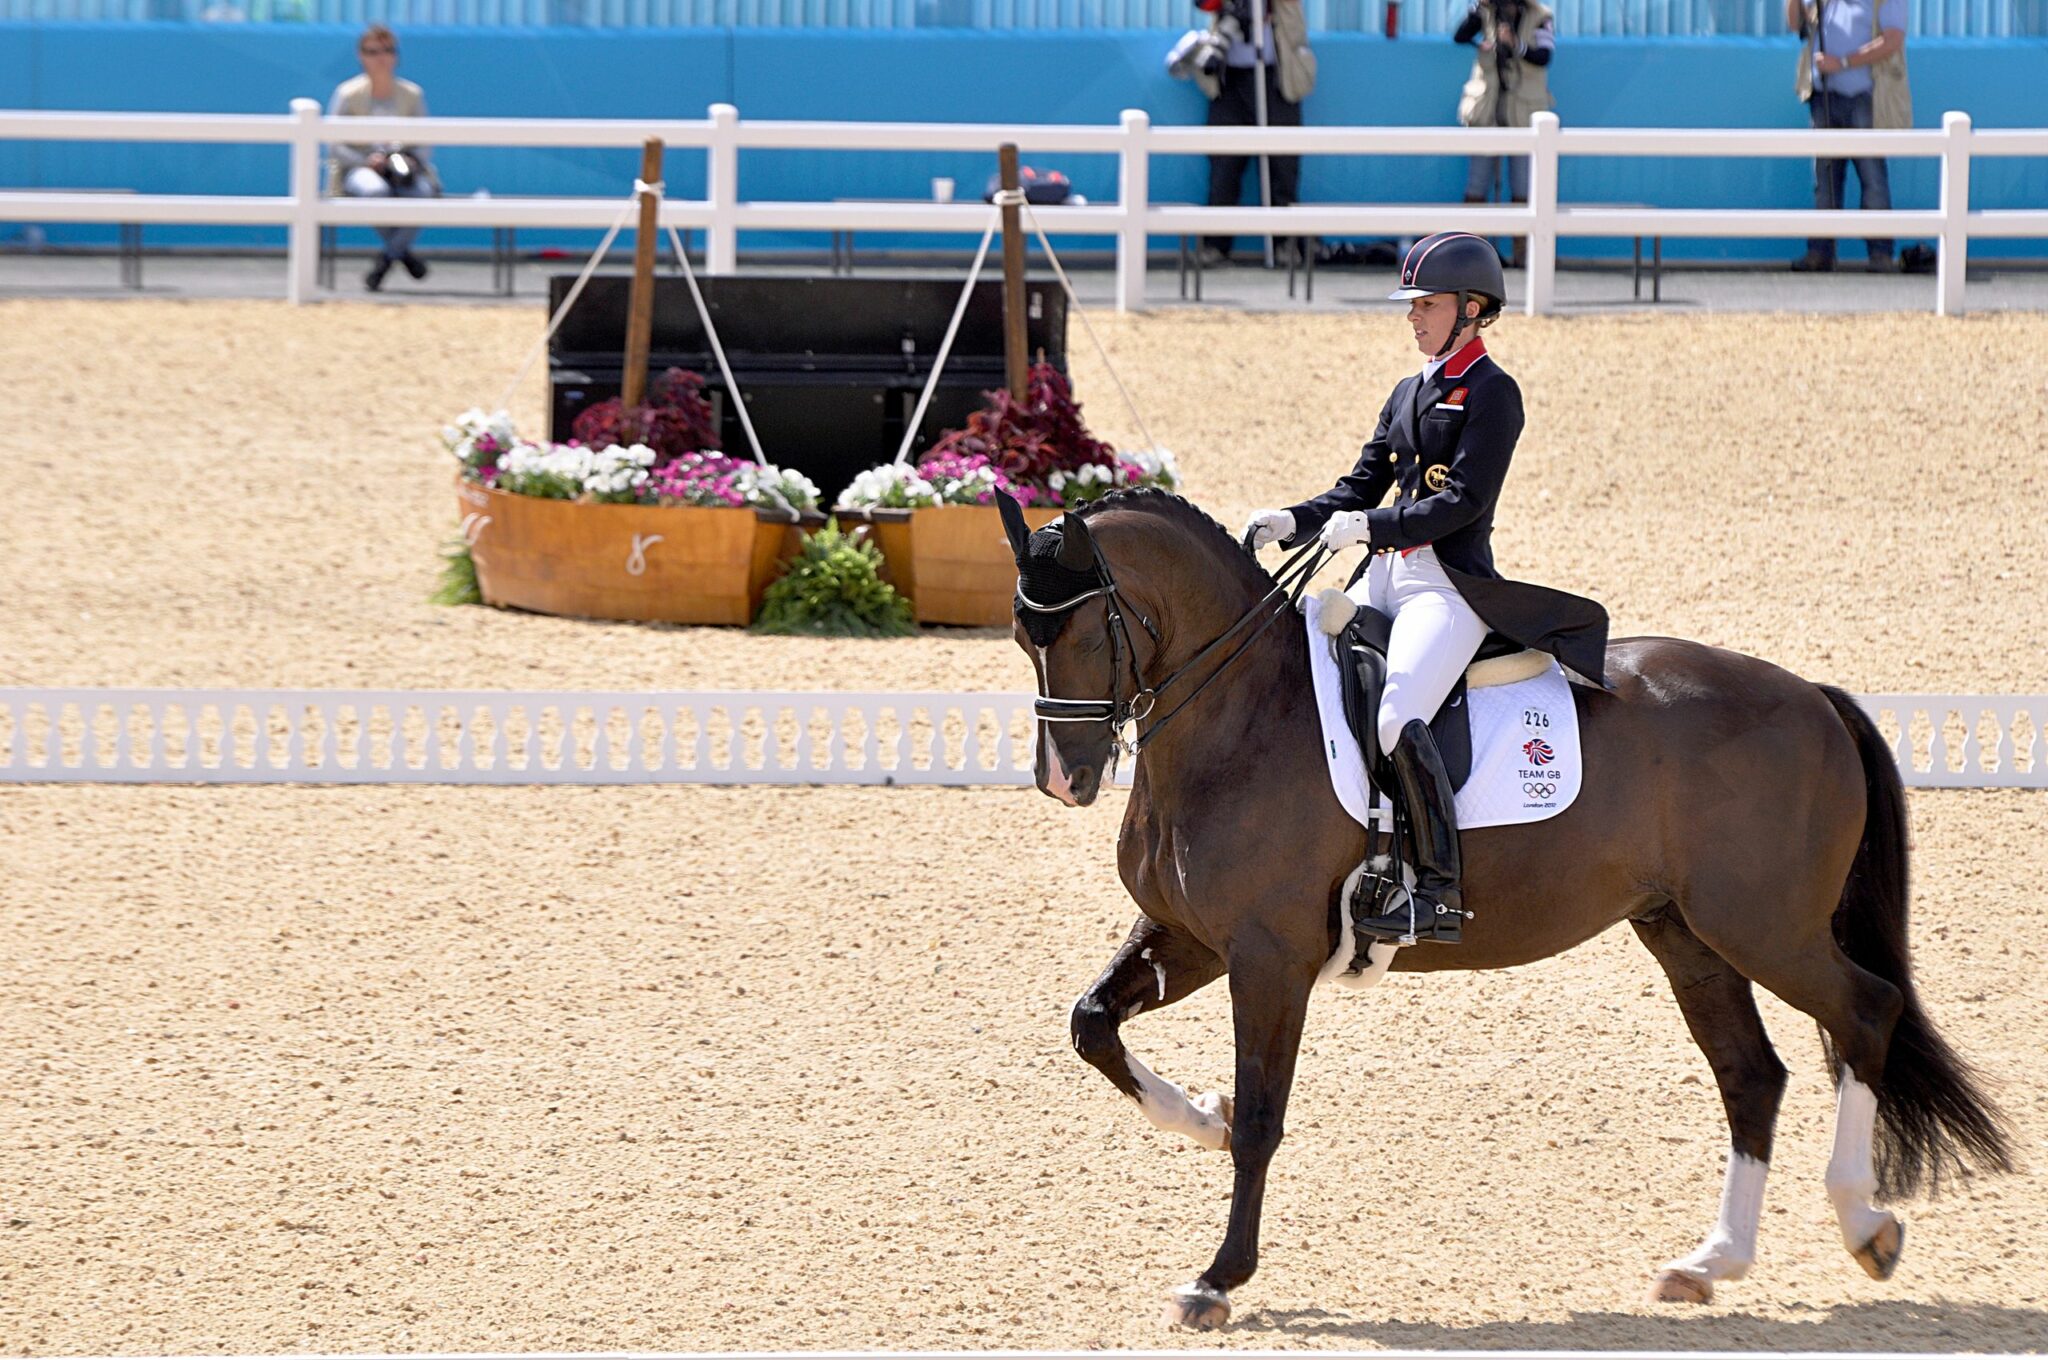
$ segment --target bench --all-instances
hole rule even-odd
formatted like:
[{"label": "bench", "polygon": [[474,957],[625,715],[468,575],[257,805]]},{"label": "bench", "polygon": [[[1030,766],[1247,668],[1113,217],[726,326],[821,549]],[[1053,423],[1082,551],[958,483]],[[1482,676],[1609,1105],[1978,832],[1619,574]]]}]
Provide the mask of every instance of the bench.
[{"label": "bench", "polygon": [[[1653,303],[1661,303],[1662,239],[1660,235],[1650,237],[1652,247],[1651,274]],[[1643,275],[1643,235],[1634,235],[1633,241],[1632,275],[1632,297],[1640,301]],[[1559,208],[1584,208],[1638,210],[1651,210],[1655,205],[1638,202],[1586,202],[1582,203],[1559,204]]]},{"label": "bench", "polygon": [[[510,297],[514,292],[517,258],[517,227],[493,227],[492,232],[492,287],[497,296]],[[318,285],[331,291],[335,285],[339,227],[323,224],[319,234]]]},{"label": "bench", "polygon": [[[1290,299],[1295,296],[1297,269],[1301,270],[1305,278],[1304,302],[1313,302],[1314,272],[1319,238],[1307,236],[1289,238],[1300,243],[1297,250],[1283,252],[1276,244],[1276,257],[1283,253],[1287,256],[1286,264],[1288,275],[1287,294]],[[1203,296],[1203,266],[1199,255],[1203,237],[1183,235],[1178,238],[1178,271],[1179,297],[1184,301],[1189,299],[1189,279],[1193,279],[1193,300],[1199,302]]]},{"label": "bench", "polygon": [[[143,249],[142,224],[138,222],[117,223],[119,271],[122,285],[134,290],[143,289]],[[73,188],[46,186],[37,188],[0,189],[0,195],[23,196],[31,194],[133,195],[137,192],[130,188]]]}]

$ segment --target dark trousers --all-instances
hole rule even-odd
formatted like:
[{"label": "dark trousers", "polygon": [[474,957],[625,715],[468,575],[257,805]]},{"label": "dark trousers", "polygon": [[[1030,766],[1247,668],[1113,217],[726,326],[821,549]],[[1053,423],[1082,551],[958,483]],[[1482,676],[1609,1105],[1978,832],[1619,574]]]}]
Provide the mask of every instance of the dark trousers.
[{"label": "dark trousers", "polygon": [[[1817,129],[1867,129],[1873,127],[1873,95],[1869,92],[1851,95],[1829,93],[1824,89],[1815,91],[1809,105],[1812,126]],[[1853,158],[1860,189],[1860,207],[1870,210],[1889,210],[1891,206],[1886,160],[1875,157]],[[1817,159],[1815,163],[1815,208],[1825,210],[1843,208],[1849,159]],[[1834,238],[1808,240],[1808,257],[1832,261],[1837,251]],[[1866,242],[1870,258],[1888,260],[1893,256],[1893,239],[1871,239]]]},{"label": "dark trousers", "polygon": [[[1218,97],[1209,103],[1207,123],[1211,126],[1257,126],[1256,94],[1257,68],[1226,68]],[[1243,155],[1211,155],[1208,203],[1212,206],[1237,206],[1240,202],[1247,169],[1256,178],[1257,157]],[[1272,206],[1291,206],[1298,201],[1300,156],[1269,156]],[[1302,123],[1301,105],[1280,97],[1277,67],[1267,67],[1267,121],[1270,126],[1300,127]],[[1233,246],[1233,236],[1206,237],[1206,244],[1227,255]]]}]

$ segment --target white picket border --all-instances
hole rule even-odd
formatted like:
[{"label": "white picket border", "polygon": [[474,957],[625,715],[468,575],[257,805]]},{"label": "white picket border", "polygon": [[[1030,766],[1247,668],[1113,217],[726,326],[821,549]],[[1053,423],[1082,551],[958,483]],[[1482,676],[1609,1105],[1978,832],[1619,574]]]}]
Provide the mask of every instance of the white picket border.
[{"label": "white picket border", "polygon": [[[0,783],[607,785],[621,784],[1026,786],[1033,781],[1031,696],[1011,693],[706,691],[676,692],[78,688],[0,688]],[[1868,695],[1858,699],[1877,718],[1909,787],[2048,787],[2048,695]]]}]

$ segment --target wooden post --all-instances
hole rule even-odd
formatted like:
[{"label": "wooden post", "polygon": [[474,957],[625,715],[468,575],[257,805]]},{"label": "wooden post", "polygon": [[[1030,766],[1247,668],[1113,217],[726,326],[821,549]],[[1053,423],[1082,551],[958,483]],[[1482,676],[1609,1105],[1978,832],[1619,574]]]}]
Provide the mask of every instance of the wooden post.
[{"label": "wooden post", "polygon": [[[1025,245],[1019,208],[1012,202],[1001,206],[1004,278],[1005,371],[1008,390],[1015,401],[1024,401],[1027,390],[1027,337],[1024,307]],[[1016,144],[1004,143],[999,146],[999,177],[1001,187],[1007,196],[1020,188],[1018,152]]]},{"label": "wooden post", "polygon": [[[651,188],[641,191],[623,365],[622,405],[628,412],[643,402],[646,390],[654,293],[654,263],[657,246],[659,195]],[[650,187],[661,182],[664,143],[652,137],[644,143],[640,180]]]}]

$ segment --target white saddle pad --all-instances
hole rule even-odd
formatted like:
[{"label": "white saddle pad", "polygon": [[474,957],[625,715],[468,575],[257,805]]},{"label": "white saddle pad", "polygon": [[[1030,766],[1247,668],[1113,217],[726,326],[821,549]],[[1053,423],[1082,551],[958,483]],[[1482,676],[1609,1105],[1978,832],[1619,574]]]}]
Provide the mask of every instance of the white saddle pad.
[{"label": "white saddle pad", "polygon": [[[1553,660],[1547,670],[1531,679],[1467,692],[1472,730],[1472,771],[1455,800],[1460,830],[1528,823],[1551,818],[1571,806],[1581,788],[1582,769],[1577,708],[1563,669]],[[1315,692],[1332,786],[1346,812],[1362,825],[1371,826],[1372,793],[1360,747],[1345,719],[1335,642],[1319,630],[1320,599],[1304,595],[1302,602]]]}]

